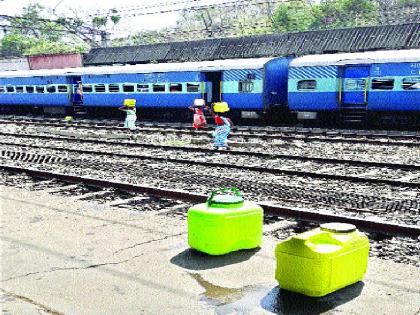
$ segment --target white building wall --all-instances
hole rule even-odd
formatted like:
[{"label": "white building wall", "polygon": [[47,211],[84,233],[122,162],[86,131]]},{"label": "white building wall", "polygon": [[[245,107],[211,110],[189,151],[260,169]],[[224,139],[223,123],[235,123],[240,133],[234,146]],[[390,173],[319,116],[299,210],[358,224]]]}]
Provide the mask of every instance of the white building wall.
[{"label": "white building wall", "polygon": [[27,58],[10,58],[6,59],[0,59],[0,71],[4,71],[23,70],[29,70],[29,64]]}]

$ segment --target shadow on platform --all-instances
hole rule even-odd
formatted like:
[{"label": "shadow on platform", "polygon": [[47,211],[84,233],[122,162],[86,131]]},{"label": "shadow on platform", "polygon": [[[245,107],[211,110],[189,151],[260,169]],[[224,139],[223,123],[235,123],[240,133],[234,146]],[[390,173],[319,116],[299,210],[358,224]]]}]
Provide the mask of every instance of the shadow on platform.
[{"label": "shadow on platform", "polygon": [[359,282],[322,297],[310,297],[289,291],[283,290],[278,286],[272,289],[261,301],[261,307],[268,311],[276,314],[293,315],[312,315],[321,314],[335,308],[352,300],[361,294],[364,286],[363,282],[359,281]]},{"label": "shadow on platform", "polygon": [[245,250],[236,251],[225,255],[215,256],[210,255],[194,250],[190,248],[185,250],[173,257],[170,261],[171,263],[183,268],[191,270],[203,270],[217,268],[222,267],[228,265],[239,263],[245,261],[249,259],[260,250],[259,246],[258,248]]}]

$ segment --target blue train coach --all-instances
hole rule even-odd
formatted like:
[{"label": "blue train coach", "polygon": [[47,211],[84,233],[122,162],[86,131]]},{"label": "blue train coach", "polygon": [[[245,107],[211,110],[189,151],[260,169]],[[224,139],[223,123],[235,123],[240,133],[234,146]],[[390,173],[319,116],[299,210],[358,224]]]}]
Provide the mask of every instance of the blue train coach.
[{"label": "blue train coach", "polygon": [[377,118],[400,122],[401,120],[418,122],[420,110],[420,50],[382,51],[304,56],[295,59],[290,63],[288,87],[288,100],[290,110],[296,112],[298,119],[330,119],[338,117],[347,122],[359,122]]},{"label": "blue train coach", "polygon": [[115,66],[77,68],[57,70],[0,72],[0,104],[4,106],[24,105],[41,106],[45,109],[52,106],[67,109],[82,106],[87,109],[113,107],[120,106],[125,98],[136,99],[139,108],[168,111],[178,109],[184,110],[197,98],[203,98],[209,103],[225,100],[234,112],[241,113],[243,117],[252,117],[275,107],[287,108],[287,75],[289,58],[258,58],[252,59],[219,60],[215,61]]},{"label": "blue train coach", "polygon": [[71,107],[71,101],[70,95],[71,91],[67,76],[63,76],[63,70],[57,69],[52,70],[32,70],[12,71],[0,72],[0,105],[2,108],[21,106],[58,107]]}]

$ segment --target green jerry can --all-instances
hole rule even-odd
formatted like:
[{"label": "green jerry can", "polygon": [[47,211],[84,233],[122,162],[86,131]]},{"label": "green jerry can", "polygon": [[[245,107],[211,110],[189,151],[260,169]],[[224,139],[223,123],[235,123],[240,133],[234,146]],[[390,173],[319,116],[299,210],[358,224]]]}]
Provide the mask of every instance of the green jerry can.
[{"label": "green jerry can", "polygon": [[[188,242],[190,247],[199,251],[212,255],[221,255],[242,249],[249,249],[258,247],[261,243],[262,238],[263,220],[263,209],[254,202],[244,201],[238,189],[234,188],[225,188],[213,191],[211,195],[205,203],[199,204],[192,207],[188,210]],[[225,194],[230,191],[232,194]]]},{"label": "green jerry can", "polygon": [[369,242],[366,235],[358,231],[354,225],[342,223],[326,223],[315,229],[292,237],[278,244],[275,250],[275,254],[277,262],[275,277],[281,288],[287,290],[315,297],[324,296],[337,290],[362,280],[366,272],[369,252]]}]

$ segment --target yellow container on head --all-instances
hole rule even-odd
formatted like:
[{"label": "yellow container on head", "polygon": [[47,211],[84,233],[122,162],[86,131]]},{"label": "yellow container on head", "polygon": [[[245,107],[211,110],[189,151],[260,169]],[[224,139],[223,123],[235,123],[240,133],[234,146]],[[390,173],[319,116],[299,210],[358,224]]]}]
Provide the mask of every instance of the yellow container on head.
[{"label": "yellow container on head", "polygon": [[124,106],[131,107],[137,106],[136,105],[136,99],[124,99]]},{"label": "yellow container on head", "polygon": [[224,194],[220,194],[228,191],[228,189],[214,191],[206,203],[195,205],[188,210],[188,242],[190,247],[199,251],[212,255],[221,255],[242,249],[249,249],[258,247],[261,243],[262,238],[263,220],[263,209],[255,203],[243,200],[237,189],[230,189],[235,195]]},{"label": "yellow container on head", "polygon": [[217,102],[213,104],[213,111],[217,113],[221,113],[228,112],[229,110],[228,104],[225,102]]},{"label": "yellow container on head", "polygon": [[323,296],[362,280],[366,272],[369,252],[369,241],[365,234],[358,231],[354,225],[341,223],[327,223],[318,228],[292,237],[278,244],[275,250],[277,264],[275,276],[281,288],[287,290],[315,297]]}]

